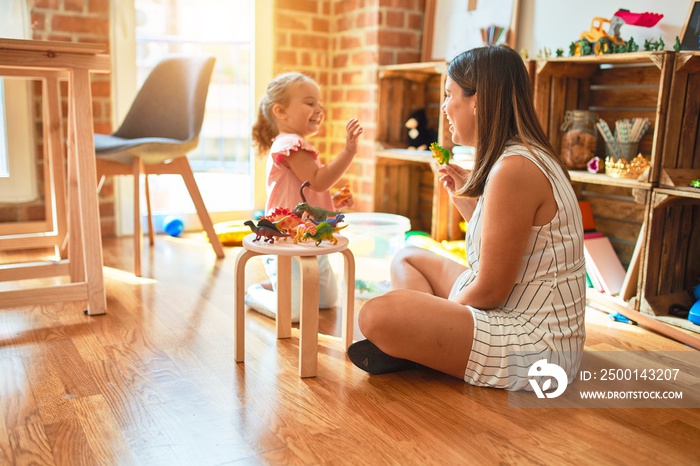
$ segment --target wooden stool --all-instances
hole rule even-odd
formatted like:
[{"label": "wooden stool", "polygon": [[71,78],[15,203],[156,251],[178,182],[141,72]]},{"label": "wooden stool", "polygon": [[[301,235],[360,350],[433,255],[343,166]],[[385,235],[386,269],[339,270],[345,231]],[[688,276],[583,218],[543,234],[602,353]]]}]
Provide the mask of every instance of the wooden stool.
[{"label": "wooden stool", "polygon": [[244,248],[237,257],[235,267],[235,281],[234,357],[236,362],[244,362],[245,344],[245,265],[251,257],[262,255],[277,255],[278,279],[276,327],[278,339],[291,337],[291,261],[293,256],[300,265],[301,298],[299,352],[299,377],[315,377],[317,373],[319,278],[317,256],[338,252],[342,253],[345,262],[344,275],[346,282],[342,301],[345,305],[345,314],[342,323],[342,340],[345,350],[352,342],[354,323],[354,304],[355,270],[354,256],[348,248],[348,239],[342,236],[336,235],[338,242],[334,245],[324,240],[318,247],[312,242],[294,244],[291,240],[267,243],[262,239],[254,243],[255,234],[250,234],[243,239]]}]

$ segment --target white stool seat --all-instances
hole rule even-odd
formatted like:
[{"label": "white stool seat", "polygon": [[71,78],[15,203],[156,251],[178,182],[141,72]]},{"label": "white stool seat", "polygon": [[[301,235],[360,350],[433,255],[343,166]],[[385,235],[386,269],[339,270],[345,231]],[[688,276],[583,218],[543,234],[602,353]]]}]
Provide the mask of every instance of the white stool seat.
[{"label": "white stool seat", "polygon": [[341,333],[342,342],[346,350],[352,342],[354,323],[354,304],[355,270],[354,256],[348,247],[348,239],[340,235],[334,235],[338,242],[334,245],[326,239],[318,245],[311,241],[294,244],[290,238],[272,243],[265,242],[263,238],[254,242],[255,234],[251,233],[243,239],[243,249],[236,259],[235,270],[236,283],[235,292],[234,347],[234,357],[236,362],[243,362],[245,350],[244,338],[245,328],[245,265],[250,258],[259,255],[278,255],[278,299],[276,322],[278,338],[289,338],[291,334],[291,261],[293,256],[300,264],[301,297],[299,359],[299,377],[315,377],[317,372],[319,274],[317,256],[338,252],[343,255],[345,264],[344,273],[346,284],[343,291],[343,299],[345,310]]}]

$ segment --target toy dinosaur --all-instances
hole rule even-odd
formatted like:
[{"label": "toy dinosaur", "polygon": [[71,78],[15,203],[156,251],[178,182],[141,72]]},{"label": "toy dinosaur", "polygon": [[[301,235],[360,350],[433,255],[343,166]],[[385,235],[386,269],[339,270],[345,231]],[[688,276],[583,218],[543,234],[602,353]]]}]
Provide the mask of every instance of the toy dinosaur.
[{"label": "toy dinosaur", "polygon": [[348,184],[347,184],[337,192],[332,195],[332,199],[334,207],[338,208],[347,207],[352,207],[354,203],[353,197]]},{"label": "toy dinosaur", "polygon": [[302,202],[297,205],[293,212],[296,215],[301,218],[304,213],[306,213],[316,221],[324,221],[330,216],[335,216],[341,213],[340,211],[329,211],[321,207],[310,206],[308,203],[304,194],[304,188],[311,186],[309,181],[305,181],[300,188],[300,197],[302,198]]},{"label": "toy dinosaur", "polygon": [[280,232],[273,223],[265,219],[261,219],[256,226],[252,220],[246,220],[243,224],[247,225],[256,236],[252,241],[259,241],[262,237],[266,243],[274,243],[276,237],[289,237],[289,234]]},{"label": "toy dinosaur", "polygon": [[[329,224],[333,227],[337,227],[337,224],[343,221],[345,215],[341,213],[337,213],[334,217],[330,217],[324,220],[325,222]],[[313,220],[315,219],[310,219],[310,221],[317,225],[318,225],[323,222]]]},{"label": "toy dinosaur", "polygon": [[274,224],[278,230],[291,235],[293,230],[299,225],[304,223],[299,216],[287,208],[281,207],[277,207],[269,213],[260,218],[268,220]]},{"label": "toy dinosaur", "polygon": [[313,239],[318,247],[324,239],[330,241],[333,245],[337,244],[338,240],[332,235],[336,232],[342,229],[347,227],[349,225],[345,225],[341,227],[334,227],[326,222],[322,222],[317,225],[316,231],[314,234],[307,232],[303,234],[302,240]]},{"label": "toy dinosaur", "polygon": [[433,158],[437,158],[439,164],[449,164],[450,158],[450,152],[446,149],[441,146],[436,142],[430,143],[429,149],[434,153]]}]

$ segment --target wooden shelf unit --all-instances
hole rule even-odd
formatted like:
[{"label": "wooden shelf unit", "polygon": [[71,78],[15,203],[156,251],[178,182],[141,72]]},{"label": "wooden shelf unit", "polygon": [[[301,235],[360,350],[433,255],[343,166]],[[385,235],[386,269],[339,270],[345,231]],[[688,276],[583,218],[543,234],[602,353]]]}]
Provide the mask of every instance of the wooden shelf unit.
[{"label": "wooden shelf unit", "polygon": [[[651,125],[639,144],[639,151],[650,159],[651,169],[646,178],[640,181],[650,183],[642,188],[650,189],[658,180],[662,148],[675,54],[663,52],[644,52],[595,56],[557,58],[538,62],[536,66],[535,93],[535,104],[543,127],[555,149],[561,148],[561,127],[567,110],[594,110],[612,129],[617,120],[632,118],[648,118]],[[605,150],[603,140],[599,136],[596,154],[604,160]],[[599,184],[613,185],[618,182],[604,174],[601,179],[609,178],[609,182],[603,181]]]},{"label": "wooden shelf unit", "polygon": [[[674,72],[671,83],[663,149],[658,186],[653,189],[646,242],[644,266],[641,275],[641,291],[638,309],[640,314],[658,320],[667,318],[670,304],[689,306],[694,302],[692,288],[700,282],[700,189],[691,187],[689,182],[693,179],[700,179],[700,95],[697,90],[700,86],[700,52],[681,52],[676,54]],[[689,345],[700,348],[700,333],[686,331]],[[687,327],[696,328],[691,323],[681,322]]]},{"label": "wooden shelf unit", "polygon": [[[627,317],[679,341],[700,349],[700,334],[668,323],[668,305],[675,303],[690,306],[692,286],[700,282],[700,190],[689,186],[689,180],[700,177],[700,143],[698,139],[700,96],[700,54],[695,52],[674,53],[661,51],[554,59],[536,63],[535,101],[540,119],[554,147],[559,149],[561,142],[561,125],[567,110],[578,109],[593,110],[612,127],[617,119],[643,117],[650,119],[651,127],[640,143],[640,152],[650,159],[650,171],[638,180],[622,179],[575,170],[569,171],[580,199],[591,201],[597,228],[610,238],[620,259],[627,267],[627,277],[620,296],[610,296],[595,292],[589,292],[589,301],[615,312],[622,310]],[[595,154],[604,159],[605,149],[601,137]]]}]

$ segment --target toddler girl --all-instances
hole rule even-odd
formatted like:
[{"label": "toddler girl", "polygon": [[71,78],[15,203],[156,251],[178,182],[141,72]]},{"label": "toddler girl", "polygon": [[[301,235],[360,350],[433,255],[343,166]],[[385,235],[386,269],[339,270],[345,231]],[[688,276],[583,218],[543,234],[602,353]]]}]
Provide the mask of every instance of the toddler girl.
[{"label": "toddler girl", "polygon": [[[346,124],[346,146],[330,163],[324,164],[318,159],[318,152],[307,139],[317,134],[324,120],[323,102],[318,84],[311,78],[297,72],[279,74],[268,85],[265,96],[261,99],[257,119],[252,129],[253,143],[259,154],[269,153],[267,161],[267,192],[266,213],[275,208],[282,207],[292,210],[301,202],[300,187],[304,181],[309,181],[310,187],[305,192],[306,201],[311,205],[330,210],[336,210],[349,204],[334,205],[329,189],[341,178],[357,152],[358,139],[364,130],[355,117]],[[253,285],[246,292],[246,305],[261,313],[273,318],[276,313],[277,265],[275,255],[263,259],[271,283]],[[318,256],[320,285],[319,308],[329,308],[336,304],[338,291],[336,280],[326,255]],[[292,322],[298,322],[300,313],[299,304],[299,271],[297,262],[292,260]]]}]

